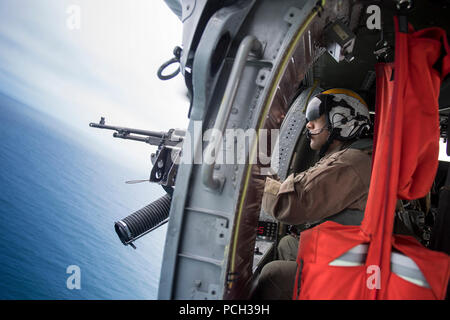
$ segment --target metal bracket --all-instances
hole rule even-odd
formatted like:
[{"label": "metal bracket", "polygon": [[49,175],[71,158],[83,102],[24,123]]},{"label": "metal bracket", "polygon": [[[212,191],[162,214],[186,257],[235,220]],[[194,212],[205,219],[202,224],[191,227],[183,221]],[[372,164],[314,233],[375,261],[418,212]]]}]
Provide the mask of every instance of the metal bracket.
[{"label": "metal bracket", "polygon": [[155,182],[161,185],[166,186],[175,186],[175,179],[178,168],[178,165],[180,157],[181,148],[165,146],[158,150],[156,154],[152,154],[151,158],[153,165],[150,175],[150,182]]},{"label": "metal bracket", "polygon": [[258,73],[256,80],[256,84],[261,87],[265,87],[270,76],[271,71],[268,69],[261,69]]},{"label": "metal bracket", "polygon": [[353,52],[356,36],[341,20],[337,20],[325,29],[325,35],[327,51],[338,63],[345,59],[348,63],[354,59]]},{"label": "metal bracket", "polygon": [[290,7],[285,15],[283,19],[291,25],[295,23],[298,19],[297,17],[302,13],[302,10],[299,9],[295,7]]},{"label": "metal bracket", "polygon": [[[198,286],[194,288],[193,289],[193,299],[198,300],[216,300],[220,297],[218,297],[219,289],[219,285],[215,284],[209,284],[208,288],[208,292],[206,292],[198,290]],[[198,282],[200,280],[197,280],[197,284],[200,283],[201,286],[201,282]]]},{"label": "metal bracket", "polygon": [[196,4],[196,0],[183,0],[182,3],[182,17],[181,21],[184,22],[191,16],[194,11]]},{"label": "metal bracket", "polygon": [[216,243],[218,244],[225,245],[229,242],[227,241],[228,227],[227,220],[218,218],[216,221]]},{"label": "metal bracket", "polygon": [[307,14],[308,15],[310,11],[311,10],[305,9],[305,5],[309,2],[308,1],[304,1],[301,3],[296,4],[302,7],[298,8],[299,7],[290,7],[286,13],[283,19],[285,21],[292,26],[295,26],[306,18]]}]

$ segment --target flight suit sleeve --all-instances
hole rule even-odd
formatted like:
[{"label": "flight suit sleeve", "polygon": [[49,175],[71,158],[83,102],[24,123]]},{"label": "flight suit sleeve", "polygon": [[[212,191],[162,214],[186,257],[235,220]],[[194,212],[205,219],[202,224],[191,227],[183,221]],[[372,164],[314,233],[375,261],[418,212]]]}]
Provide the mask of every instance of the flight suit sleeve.
[{"label": "flight suit sleeve", "polygon": [[280,213],[279,210],[282,209],[289,210],[289,205],[287,202],[284,206],[280,206],[280,202],[285,200],[285,197],[280,196],[281,192],[284,191],[288,193],[291,192],[295,192],[293,181],[293,175],[291,175],[282,183],[279,181],[269,178],[266,179],[262,202],[262,209],[267,213],[273,216],[278,219],[280,215],[285,217],[286,213]]},{"label": "flight suit sleeve", "polygon": [[327,163],[325,164],[301,173],[296,176],[292,173],[283,183],[269,178],[266,179],[262,207],[265,212],[273,216],[277,219],[283,222],[294,225],[302,224],[308,222],[316,222],[333,215],[349,207],[354,201],[367,195],[367,187],[363,182],[355,170],[350,166],[340,163]]}]

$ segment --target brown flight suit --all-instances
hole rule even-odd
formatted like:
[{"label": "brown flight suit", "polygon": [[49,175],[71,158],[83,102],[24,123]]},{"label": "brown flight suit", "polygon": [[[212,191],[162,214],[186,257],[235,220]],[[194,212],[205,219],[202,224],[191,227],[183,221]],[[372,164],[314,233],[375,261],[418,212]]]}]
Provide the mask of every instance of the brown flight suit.
[{"label": "brown flight suit", "polygon": [[[267,177],[262,202],[262,209],[273,216],[278,220],[285,223],[295,225],[306,223],[319,223],[330,220],[347,225],[359,225],[362,220],[369,188],[371,169],[371,140],[363,139],[355,142],[349,147],[323,157],[314,166],[303,172],[296,175],[291,174],[283,183]],[[265,266],[261,273],[255,292],[255,299],[291,299],[297,265],[295,261],[273,261]]]}]

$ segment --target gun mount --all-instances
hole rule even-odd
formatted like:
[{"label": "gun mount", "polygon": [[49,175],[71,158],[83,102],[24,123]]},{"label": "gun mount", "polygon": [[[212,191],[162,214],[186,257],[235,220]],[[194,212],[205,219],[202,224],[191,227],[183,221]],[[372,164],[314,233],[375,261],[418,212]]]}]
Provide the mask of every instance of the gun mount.
[{"label": "gun mount", "polygon": [[165,187],[173,187],[175,184],[175,180],[177,168],[176,164],[180,156],[185,131],[180,129],[171,129],[166,132],[159,132],[139,129],[115,126],[105,124],[105,118],[101,117],[99,123],[90,123],[89,126],[95,128],[111,130],[114,130],[113,137],[118,138],[143,142],[158,147],[157,153],[151,153],[151,159],[153,167],[151,171],[149,181],[157,183],[163,186],[164,189],[170,193]]},{"label": "gun mount", "polygon": [[178,167],[178,163],[181,153],[181,146],[183,142],[185,131],[178,129],[171,129],[167,132],[160,132],[108,125],[105,124],[105,118],[101,117],[99,123],[89,123],[90,127],[115,131],[112,137],[143,142],[159,147],[156,152],[151,154],[151,160],[153,167],[150,174],[149,180],[138,180],[138,182],[148,181],[160,184],[167,193],[167,194],[125,218],[119,221],[115,222],[115,230],[121,241],[125,245],[129,245],[136,249],[133,241],[154,230],[164,224],[168,222],[172,196]]}]

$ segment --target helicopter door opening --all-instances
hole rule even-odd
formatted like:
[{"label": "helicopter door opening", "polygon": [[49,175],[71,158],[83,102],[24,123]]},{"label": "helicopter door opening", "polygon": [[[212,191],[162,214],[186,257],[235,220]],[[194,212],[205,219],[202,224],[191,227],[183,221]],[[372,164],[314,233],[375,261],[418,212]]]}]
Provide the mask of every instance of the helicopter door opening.
[{"label": "helicopter door opening", "polygon": [[[283,181],[287,176],[293,172],[298,172],[308,168],[312,164],[317,161],[317,154],[309,148],[309,142],[306,138],[305,132],[306,120],[304,112],[309,99],[324,90],[316,85],[312,87],[305,87],[294,101],[288,111],[282,123],[277,141],[275,144],[271,160],[271,170]],[[276,248],[281,236],[286,233],[288,226],[278,222],[271,216],[262,210],[261,210],[258,223],[253,264],[253,273],[258,274],[265,263],[278,258]]]},{"label": "helicopter door opening", "polygon": [[[383,31],[367,29],[364,23],[364,6],[362,2],[340,1],[338,6],[332,1],[255,1],[247,17],[241,17],[239,3],[220,9],[206,26],[195,52],[184,52],[196,61],[192,65],[192,81],[195,86],[189,132],[195,137],[195,120],[203,119],[202,132],[212,128],[218,119],[225,119],[220,125],[228,129],[279,130],[278,153],[267,154],[273,161],[269,164],[220,164],[211,168],[212,178],[222,178],[215,189],[205,185],[201,168],[193,165],[181,165],[178,169],[169,222],[158,294],[159,299],[246,299],[250,297],[252,284],[264,264],[276,258],[276,245],[288,228],[261,211],[262,185],[268,173],[261,174],[262,170],[272,170],[282,180],[290,173],[304,171],[318,160],[317,154],[310,149],[308,141],[303,133],[305,125],[304,109],[309,98],[323,89],[346,88],[355,91],[368,103],[373,118],[375,101],[375,83],[374,68],[378,58],[389,59],[389,43],[393,44],[392,8],[382,8]],[[241,43],[249,35],[254,36],[262,46],[261,54],[246,57],[229,115],[224,118],[218,116],[227,85]],[[230,29],[231,40],[221,66],[211,64],[216,42]],[[355,41],[339,44],[327,27],[338,24],[339,20],[355,33]],[[431,207],[426,200],[403,202],[404,211],[411,213]],[[194,148],[206,147],[206,141],[194,141]],[[236,17],[240,17],[241,26],[236,28]],[[346,28],[336,28],[345,32]],[[440,20],[447,21],[443,15]]]}]

